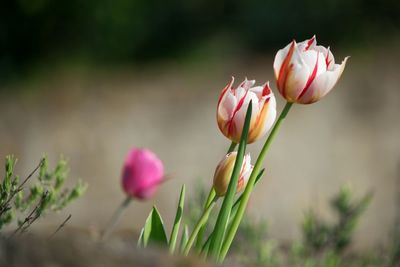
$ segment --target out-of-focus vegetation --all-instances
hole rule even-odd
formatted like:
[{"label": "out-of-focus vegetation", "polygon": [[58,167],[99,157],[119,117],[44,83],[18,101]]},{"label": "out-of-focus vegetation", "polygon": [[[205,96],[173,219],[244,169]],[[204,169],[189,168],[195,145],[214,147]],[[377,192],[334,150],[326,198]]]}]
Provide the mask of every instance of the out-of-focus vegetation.
[{"label": "out-of-focus vegetation", "polygon": [[[400,265],[400,257],[399,234],[393,235],[393,241],[389,247],[378,247],[371,251],[355,252],[349,249],[354,232],[362,215],[366,210],[372,198],[372,194],[367,194],[360,199],[355,199],[351,190],[347,187],[343,187],[331,200],[332,209],[335,213],[336,219],[331,222],[326,222],[317,214],[311,211],[307,212],[301,226],[302,239],[288,243],[280,243],[269,236],[267,220],[254,221],[250,216],[246,216],[240,226],[229,255],[246,265],[255,266],[267,266],[271,267],[288,266],[319,267],[342,267],[347,266],[359,267],[363,266],[384,267],[394,267]],[[198,204],[205,200],[207,193],[203,190],[198,190],[197,197],[189,199],[188,208],[189,214],[187,223],[191,226],[195,224],[196,216],[201,212],[201,208]],[[209,224],[211,225],[215,216],[211,216]]]},{"label": "out-of-focus vegetation", "polygon": [[0,10],[0,77],[2,81],[13,73],[17,73],[40,60],[60,57],[76,57],[103,63],[118,62],[122,63],[176,56],[195,47],[206,39],[216,35],[225,36],[229,44],[243,48],[246,52],[263,51],[271,48],[275,49],[287,43],[293,38],[304,39],[316,33],[321,41],[363,42],[384,38],[398,33],[400,29],[400,2],[396,0],[385,0],[351,1],[343,0],[299,1],[283,0],[279,1],[245,0],[224,1],[136,0],[131,1],[115,0],[93,1],[61,0],[57,1],[43,0],[19,0],[15,1],[3,1]]},{"label": "out-of-focus vegetation", "polygon": [[[0,184],[0,230],[16,221],[15,229],[10,235],[20,234],[27,231],[29,227],[41,217],[47,213],[60,211],[73,201],[82,196],[87,186],[80,181],[72,188],[63,187],[68,176],[69,169],[65,160],[59,160],[54,170],[49,170],[47,158],[43,158],[35,169],[28,175],[22,179],[15,172],[16,158],[12,156],[7,156],[5,164],[5,173],[4,178]],[[33,176],[38,172],[36,179]]]}]

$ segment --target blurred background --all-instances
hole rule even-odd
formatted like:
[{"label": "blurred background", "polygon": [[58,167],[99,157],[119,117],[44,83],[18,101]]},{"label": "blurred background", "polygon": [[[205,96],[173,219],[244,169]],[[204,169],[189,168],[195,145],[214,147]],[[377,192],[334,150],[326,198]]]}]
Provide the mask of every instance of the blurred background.
[{"label": "blurred background", "polygon": [[[53,163],[62,155],[69,159],[71,183],[81,178],[90,184],[84,197],[70,206],[65,212],[74,214],[68,225],[81,228],[104,227],[113,211],[124,198],[120,185],[121,166],[128,149],[134,146],[151,148],[164,160],[168,175],[173,178],[161,187],[155,199],[145,203],[136,202],[130,208],[120,225],[121,229],[140,229],[152,205],[157,205],[169,227],[172,221],[181,183],[187,184],[189,195],[197,193],[199,185],[209,186],[217,163],[223,156],[229,145],[216,126],[215,111],[220,91],[234,74],[239,81],[247,77],[261,83],[270,80],[277,97],[279,111],[284,104],[275,87],[272,65],[274,54],[294,39],[301,41],[316,34],[319,43],[330,47],[338,63],[349,54],[350,59],[341,79],[332,93],[318,103],[307,106],[296,105],[285,122],[269,153],[266,163],[266,176],[256,189],[248,210],[255,220],[262,218],[267,220],[271,237],[284,241],[299,238],[299,225],[309,207],[328,220],[332,217],[328,200],[344,185],[350,186],[358,197],[372,190],[374,197],[356,232],[355,248],[370,248],[387,243],[400,214],[400,66],[400,2],[396,0],[339,1],[268,1],[256,0],[214,1],[110,0],[96,1],[58,0],[17,0],[2,2],[0,10],[0,158],[13,153],[19,160],[17,169],[22,177],[34,168],[42,155],[46,153]],[[43,229],[59,224],[65,216],[53,215],[36,226]],[[249,147],[255,158],[263,142],[259,142]]]}]

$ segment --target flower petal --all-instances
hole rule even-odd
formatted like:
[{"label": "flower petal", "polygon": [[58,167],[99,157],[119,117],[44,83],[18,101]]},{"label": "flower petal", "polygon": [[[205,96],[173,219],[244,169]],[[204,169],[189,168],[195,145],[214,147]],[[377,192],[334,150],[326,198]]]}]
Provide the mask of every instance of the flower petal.
[{"label": "flower petal", "polygon": [[311,84],[308,90],[303,96],[298,99],[297,103],[308,104],[313,103],[317,101],[326,95],[334,86],[340,77],[345,67],[348,57],[346,57],[341,64],[335,64],[332,68],[332,70],[329,70],[315,78],[315,79]]}]

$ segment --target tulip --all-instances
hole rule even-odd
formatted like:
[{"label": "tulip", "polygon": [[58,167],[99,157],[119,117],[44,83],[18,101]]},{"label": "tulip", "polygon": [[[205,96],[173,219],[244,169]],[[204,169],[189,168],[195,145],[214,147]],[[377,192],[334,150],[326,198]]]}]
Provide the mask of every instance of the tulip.
[{"label": "tulip", "polygon": [[123,189],[127,195],[125,199],[115,211],[105,229],[101,238],[103,241],[106,240],[120,219],[124,210],[127,208],[133,199],[145,200],[151,198],[164,178],[164,169],[162,161],[151,151],[147,149],[132,148],[128,153],[123,167],[122,178],[122,185]]},{"label": "tulip", "polygon": [[231,81],[222,91],[219,98],[217,110],[217,120],[219,128],[224,135],[235,143],[239,144],[243,128],[246,112],[250,101],[252,101],[252,115],[250,125],[249,134],[247,142],[251,143],[263,137],[273,125],[276,117],[276,101],[274,95],[271,90],[268,82],[261,86],[254,86],[255,81],[246,79],[235,89],[233,89],[234,78],[233,76]]},{"label": "tulip", "polygon": [[133,198],[144,200],[152,197],[156,191],[157,187],[162,181],[164,177],[164,169],[162,161],[150,150],[133,148],[129,151],[124,164],[122,176],[122,185],[123,189],[127,195]]},{"label": "tulip", "polygon": [[345,67],[348,56],[343,60],[341,64],[335,64],[335,59],[329,48],[317,45],[316,38],[314,35],[311,39],[298,43],[294,40],[284,48],[278,51],[275,57],[273,66],[279,92],[289,103],[310,104],[319,100],[327,94],[334,86],[340,77]]},{"label": "tulip", "polygon": [[[213,186],[215,190],[217,196],[221,197],[225,195],[232,175],[233,170],[237,155],[237,152],[232,152],[227,154],[224,158],[218,165],[215,172],[213,182]],[[251,164],[251,159],[250,154],[246,154],[244,158],[240,173],[238,180],[237,188],[236,192],[242,191],[245,187],[252,171],[253,167]]]}]

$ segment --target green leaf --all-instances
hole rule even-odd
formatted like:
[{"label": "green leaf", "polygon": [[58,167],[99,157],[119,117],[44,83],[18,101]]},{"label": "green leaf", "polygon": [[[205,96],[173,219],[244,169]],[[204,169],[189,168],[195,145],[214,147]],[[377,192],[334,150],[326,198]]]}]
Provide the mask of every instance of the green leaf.
[{"label": "green leaf", "polygon": [[[236,214],[239,205],[241,200],[242,200],[243,194],[235,201],[231,211],[231,215],[229,221],[230,224],[232,220],[233,220],[233,218]],[[207,255],[211,240],[214,232],[212,232],[206,241],[201,249],[201,252],[206,255]],[[258,175],[255,182],[256,183],[261,179],[265,169],[262,169]]]},{"label": "green leaf", "polygon": [[146,247],[150,245],[168,245],[168,243],[162,219],[156,207],[153,207],[153,208],[148,217],[146,220],[143,230],[143,246]]},{"label": "green leaf", "polygon": [[189,235],[188,226],[185,224],[183,229],[180,243],[180,251],[183,252],[188,240]]},{"label": "green leaf", "polygon": [[[240,203],[243,197],[243,194],[240,195],[240,196],[235,202],[232,208],[230,219],[230,223],[232,221],[234,216],[235,216],[238,209]],[[261,179],[263,174],[265,170],[266,169],[262,169],[259,173],[257,177],[256,178],[255,184],[257,184],[257,182]]]},{"label": "green leaf", "polygon": [[173,253],[175,249],[176,244],[177,236],[179,232],[180,225],[182,218],[184,205],[185,193],[185,185],[182,185],[181,191],[175,218],[173,227],[171,233],[169,244],[169,249],[170,253]]},{"label": "green leaf", "polygon": [[219,213],[217,219],[214,229],[214,233],[212,237],[209,250],[210,254],[213,259],[217,259],[219,255],[225,233],[226,229],[228,225],[230,215],[233,204],[234,199],[236,192],[237,185],[242,165],[246,147],[248,136],[252,111],[252,103],[250,100],[246,114],[245,121],[243,127],[241,139],[239,145],[238,152],[232,174],[228,188],[223,202]]},{"label": "green leaf", "polygon": [[144,239],[143,241],[144,228],[142,228],[140,232],[139,239],[138,237],[137,247],[142,248],[140,247],[144,247]]}]

